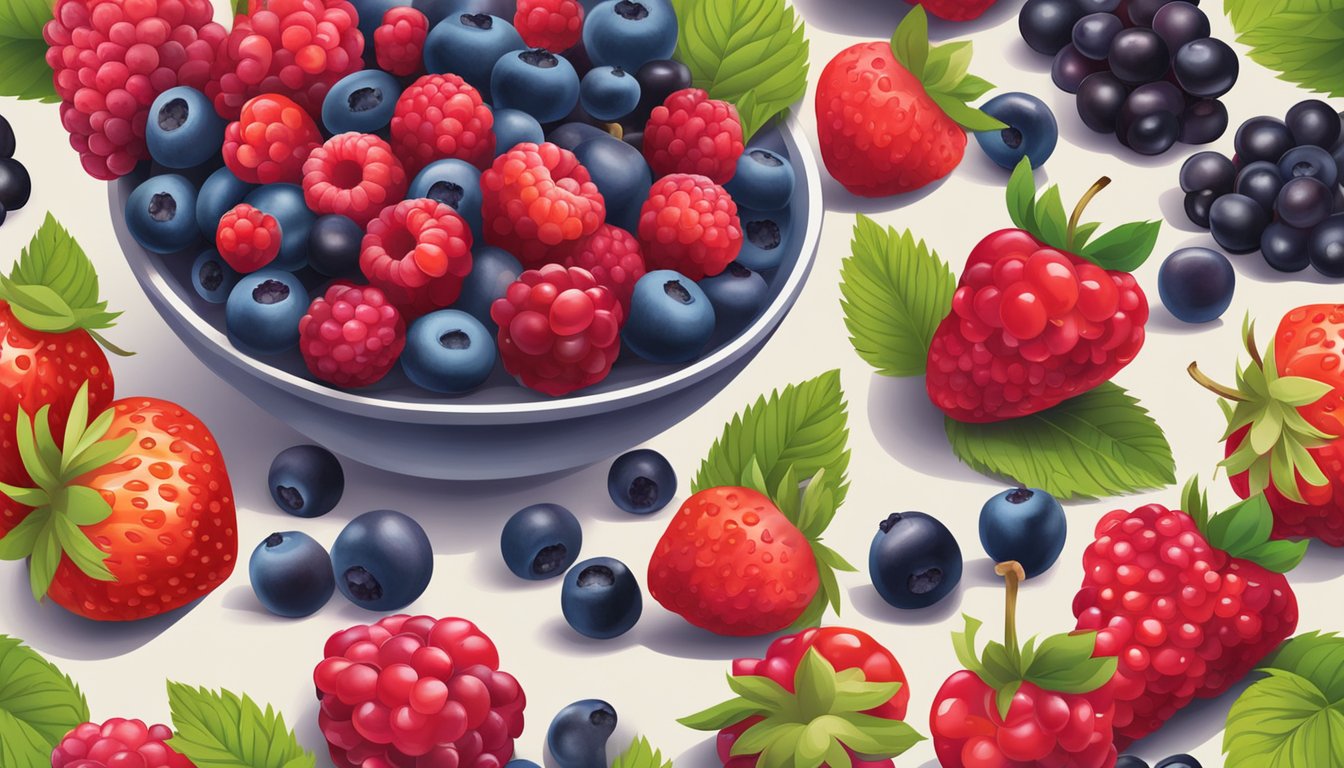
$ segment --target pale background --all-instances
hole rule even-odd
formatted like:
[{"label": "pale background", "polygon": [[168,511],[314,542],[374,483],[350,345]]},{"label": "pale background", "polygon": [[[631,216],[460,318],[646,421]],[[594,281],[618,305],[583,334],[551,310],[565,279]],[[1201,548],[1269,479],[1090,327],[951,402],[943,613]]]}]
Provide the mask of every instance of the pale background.
[{"label": "pale background", "polygon": [[[619,711],[621,747],[634,732],[645,733],[683,768],[717,765],[710,740],[673,720],[728,696],[723,677],[731,657],[762,653],[767,639],[732,640],[703,635],[647,598],[642,622],[627,636],[607,642],[585,640],[568,629],[559,610],[560,579],[538,583],[518,581],[503,567],[498,548],[498,533],[507,515],[532,502],[558,502],[584,520],[584,557],[607,555],[623,559],[643,581],[648,556],[676,505],[651,520],[627,516],[612,506],[605,489],[606,464],[555,481],[474,485],[412,480],[348,465],[346,497],[334,514],[307,522],[278,513],[265,490],[265,472],[274,453],[302,439],[196,363],[146,302],[121,257],[107,213],[107,187],[84,176],[59,124],[56,106],[3,100],[0,108],[18,133],[18,155],[34,176],[33,200],[0,228],[0,265],[13,261],[50,209],[72,231],[99,266],[107,299],[126,314],[109,338],[140,353],[113,363],[120,395],[146,394],[178,401],[206,421],[222,445],[239,502],[240,566],[226,584],[187,613],[126,626],[96,625],[30,600],[23,564],[0,563],[0,632],[22,637],[82,683],[96,721],[119,716],[167,720],[164,678],[245,692],[282,710],[323,766],[330,765],[318,729],[310,672],[331,632],[376,618],[338,597],[316,616],[295,622],[271,617],[256,603],[246,576],[246,556],[270,531],[300,528],[329,546],[348,519],[369,509],[393,507],[417,517],[429,531],[437,554],[434,582],[410,612],[469,617],[499,645],[505,669],[519,677],[529,697],[527,731],[518,744],[518,756],[540,759],[548,721],[567,702],[592,697],[608,699]],[[910,722],[927,735],[929,706],[941,682],[957,668],[948,637],[967,610],[1000,632],[1002,595],[975,533],[978,509],[1001,486],[962,467],[950,453],[921,381],[877,378],[845,340],[836,275],[848,245],[855,211],[868,212],[884,225],[913,228],[958,269],[980,236],[1009,224],[1002,202],[1003,173],[971,143],[964,162],[946,182],[902,199],[856,200],[826,181],[827,216],[818,263],[800,300],[773,339],[743,375],[697,414],[648,444],[669,456],[685,483],[728,418],[762,392],[839,367],[850,404],[852,491],[825,540],[866,571],[867,547],[878,522],[893,511],[921,510],[939,517],[955,531],[968,561],[962,587],[929,611],[902,613],[880,601],[863,573],[841,575],[846,605],[840,622],[867,630],[897,654],[911,678]],[[1267,334],[1285,310],[1303,303],[1338,300],[1340,289],[1309,272],[1292,278],[1272,273],[1257,255],[1236,257],[1239,287],[1225,321],[1202,327],[1183,326],[1159,306],[1155,280],[1162,257],[1177,247],[1210,242],[1183,219],[1175,174],[1187,150],[1145,159],[1089,132],[1077,118],[1072,97],[1052,87],[1048,59],[1031,52],[1017,34],[1016,13],[1022,2],[1003,0],[982,19],[961,26],[934,23],[936,38],[974,36],[976,72],[1006,90],[1036,92],[1054,108],[1061,122],[1061,145],[1040,176],[1061,183],[1068,206],[1101,174],[1116,180],[1089,210],[1109,224],[1167,215],[1155,258],[1137,273],[1154,307],[1146,350],[1118,381],[1138,394],[1168,432],[1181,477],[1213,471],[1223,422],[1212,397],[1187,378],[1183,369],[1195,355],[1216,378],[1230,379],[1242,314],[1254,310]],[[1128,498],[1068,506],[1071,534],[1058,566],[1024,588],[1020,621],[1024,634],[1072,629],[1070,606],[1092,525],[1107,510],[1153,502],[1178,504],[1178,488]],[[814,77],[840,49],[869,37],[887,37],[907,7],[901,0],[793,0],[809,22]],[[1190,750],[1208,766],[1220,766],[1221,725],[1236,692],[1192,707],[1134,750],[1149,761]],[[1338,592],[1344,553],[1314,547],[1292,579],[1304,613],[1299,630],[1338,629]],[[1241,79],[1227,101],[1235,124],[1258,113],[1280,115],[1305,94],[1244,58]],[[926,741],[898,761],[903,766],[936,766]],[[1216,507],[1234,499],[1224,479],[1212,484]],[[1230,41],[1231,29],[1211,1],[1215,34]],[[812,91],[799,114],[815,137]],[[1230,152],[1231,133],[1214,146]]]}]

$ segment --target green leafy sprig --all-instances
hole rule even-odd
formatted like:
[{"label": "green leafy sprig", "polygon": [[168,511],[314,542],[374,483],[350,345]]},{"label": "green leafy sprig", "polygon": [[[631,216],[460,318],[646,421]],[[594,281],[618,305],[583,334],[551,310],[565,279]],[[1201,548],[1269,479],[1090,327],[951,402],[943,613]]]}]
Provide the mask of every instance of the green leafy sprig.
[{"label": "green leafy sprig", "polygon": [[169,681],[168,693],[175,733],[167,744],[190,759],[198,768],[314,768],[317,758],[301,746],[281,715],[268,706],[264,710],[249,697],[224,690],[217,692]]},{"label": "green leafy sprig", "polygon": [[48,46],[43,36],[43,26],[52,19],[53,0],[4,0],[0,5],[0,96],[54,103],[60,100],[55,90],[52,71],[45,61]]},{"label": "green leafy sprig", "polygon": [[1344,639],[1333,633],[1312,632],[1289,639],[1258,669],[1266,676],[1248,687],[1233,704],[1228,714],[1222,748],[1226,756],[1224,768],[1297,768],[1301,766],[1344,766]]},{"label": "green leafy sprig", "polygon": [[635,737],[630,747],[613,761],[612,768],[673,768],[673,762],[663,757],[661,751],[654,749],[646,737]]},{"label": "green leafy sprig", "polygon": [[1277,73],[1280,79],[1335,97],[1344,95],[1344,8],[1333,0],[1225,0],[1224,8],[1238,34],[1237,41],[1249,47],[1249,58]]},{"label": "green leafy sprig", "polygon": [[34,650],[15,638],[0,634],[0,766],[30,766],[49,765],[52,751],[70,730],[89,719],[89,709],[84,695],[73,681]]},{"label": "green leafy sprig", "polygon": [[973,52],[971,41],[957,41],[934,46],[929,41],[927,12],[918,4],[909,11],[899,24],[890,41],[895,59],[921,82],[929,96],[947,116],[969,131],[1001,130],[1007,125],[968,104],[995,88],[989,81],[969,73]]}]

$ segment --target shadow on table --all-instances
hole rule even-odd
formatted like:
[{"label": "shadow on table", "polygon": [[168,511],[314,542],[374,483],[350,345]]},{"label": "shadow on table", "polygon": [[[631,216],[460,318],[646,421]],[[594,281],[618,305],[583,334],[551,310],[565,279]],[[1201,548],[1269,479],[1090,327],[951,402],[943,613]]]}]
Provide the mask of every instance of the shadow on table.
[{"label": "shadow on table", "polygon": [[1334,580],[1344,576],[1344,548],[1331,547],[1314,540],[1309,546],[1306,555],[1300,565],[1292,571],[1291,577],[1294,582],[1319,583]]},{"label": "shadow on table", "polygon": [[[833,0],[795,0],[794,4],[809,25],[829,32],[865,38],[888,38],[912,6],[900,0],[849,0],[841,4]],[[948,39],[962,39],[1015,19],[1023,3],[1001,0],[976,19],[963,22],[951,22],[930,16],[929,21],[930,38],[936,41]]]},{"label": "shadow on table", "polygon": [[1213,738],[1224,729],[1228,713],[1233,703],[1254,680],[1254,678],[1242,681],[1217,698],[1196,700],[1181,710],[1163,725],[1160,730],[1134,743],[1125,753],[1142,757],[1154,764],[1160,759],[1176,754],[1188,752],[1193,745],[1201,744]]},{"label": "shadow on table", "polygon": [[690,624],[680,617],[646,602],[645,613],[637,630],[639,642],[653,652],[677,658],[709,660],[729,660],[742,657],[760,657],[776,635],[740,638],[719,636]]},{"label": "shadow on table", "polygon": [[956,459],[947,443],[943,414],[930,402],[923,377],[894,378],[874,374],[869,390],[868,409],[870,425],[877,440],[888,455],[907,468],[922,475],[962,481],[983,481],[982,477]]}]

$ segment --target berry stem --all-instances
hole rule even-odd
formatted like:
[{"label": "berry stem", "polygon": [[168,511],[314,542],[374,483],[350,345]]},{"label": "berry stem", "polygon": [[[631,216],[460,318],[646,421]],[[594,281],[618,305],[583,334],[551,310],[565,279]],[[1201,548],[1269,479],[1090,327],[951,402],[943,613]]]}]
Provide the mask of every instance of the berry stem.
[{"label": "berry stem", "polygon": [[1192,362],[1186,370],[1193,380],[1205,388],[1223,398],[1235,402],[1246,402],[1245,396],[1238,391],[1216,382],[1203,373],[1198,367],[1197,362]]},{"label": "berry stem", "polygon": [[1025,571],[1018,561],[1007,561],[996,565],[995,572],[1004,578],[1006,583],[1005,618],[1005,646],[1016,659],[1021,650],[1018,641],[1016,623],[1016,609],[1020,582],[1025,580]]},{"label": "berry stem", "polygon": [[1092,199],[1110,184],[1111,178],[1104,176],[1097,180],[1079,200],[1072,213],[1069,220],[1066,235],[1067,242],[1071,244],[1074,239],[1075,233],[1083,212]]},{"label": "berry stem", "polygon": [[624,127],[619,123],[613,122],[606,124],[606,129],[609,134],[618,140],[624,140]]}]

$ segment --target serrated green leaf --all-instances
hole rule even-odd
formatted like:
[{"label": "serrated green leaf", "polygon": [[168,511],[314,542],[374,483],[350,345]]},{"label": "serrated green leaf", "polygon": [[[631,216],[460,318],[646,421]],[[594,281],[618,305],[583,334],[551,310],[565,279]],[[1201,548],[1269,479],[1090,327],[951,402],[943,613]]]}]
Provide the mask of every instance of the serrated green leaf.
[{"label": "serrated green leaf", "polygon": [[937,327],[950,311],[956,280],[947,264],[908,231],[898,234],[894,228],[884,228],[866,216],[858,215],[854,229],[850,255],[841,264],[841,303],[851,342],[860,357],[886,376],[916,376],[925,373],[929,346]]},{"label": "serrated green leaf", "polygon": [[1123,224],[1098,236],[1087,244],[1078,255],[1108,270],[1127,272],[1132,272],[1144,263],[1151,255],[1161,229],[1161,221],[1145,221]]},{"label": "serrated green leaf", "polygon": [[634,739],[630,747],[613,761],[612,768],[672,768],[674,762],[663,758],[661,751],[654,749],[647,738],[641,736]]},{"label": "serrated green leaf", "polygon": [[1324,12],[1336,7],[1337,0],[1224,0],[1224,12],[1229,15],[1233,25],[1238,32],[1243,32],[1258,25],[1266,19],[1283,12]]},{"label": "serrated green leaf", "polygon": [[45,60],[48,47],[43,37],[42,28],[52,17],[52,0],[5,0],[0,6],[0,95],[52,103],[60,100],[54,89],[53,74]]},{"label": "serrated green leaf", "polygon": [[58,333],[80,328],[90,332],[111,327],[118,314],[106,312],[106,303],[99,300],[99,284],[96,270],[85,252],[70,234],[49,212],[39,229],[22,253],[8,276],[0,276],[0,297],[10,302],[16,315],[25,325],[36,330]]},{"label": "serrated green leaf", "polygon": [[316,764],[315,755],[303,749],[280,715],[268,706],[264,711],[249,697],[236,695],[226,690],[216,692],[201,688],[195,688],[169,681],[168,694],[175,733],[168,745],[192,761],[199,768],[287,768],[292,764],[313,768]]},{"label": "serrated green leaf", "polygon": [[1279,669],[1267,669],[1269,676],[1251,685],[1233,704],[1229,712],[1222,749],[1226,755],[1225,768],[1296,768],[1300,766],[1327,766],[1344,765],[1344,718],[1339,711],[1340,701],[1327,699],[1320,689],[1309,679],[1290,671]]},{"label": "serrated green leaf", "polygon": [[14,638],[0,634],[0,765],[20,767],[50,765],[52,750],[68,732],[78,725],[89,720],[89,710],[83,694],[73,681],[35,651]]},{"label": "serrated green leaf", "polygon": [[1175,472],[1171,449],[1160,428],[1132,396],[1119,386],[1109,382],[1043,412],[1018,419],[988,424],[971,424],[948,419],[945,424],[949,442],[958,458],[979,472],[1010,479],[1025,486],[1040,488],[1059,498],[1098,497],[1163,487],[1175,483]]},{"label": "serrated green leaf", "polygon": [[[1239,42],[1249,47],[1249,57],[1261,65],[1279,73],[1278,78],[1333,97],[1344,95],[1344,9],[1335,4],[1299,10],[1304,7],[1327,5],[1323,2],[1294,2],[1254,22],[1237,25]],[[1276,2],[1264,2],[1265,6],[1275,6]]]}]

